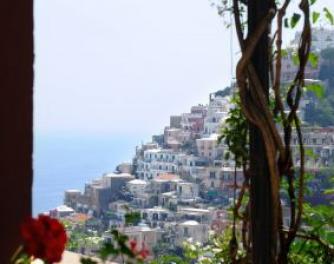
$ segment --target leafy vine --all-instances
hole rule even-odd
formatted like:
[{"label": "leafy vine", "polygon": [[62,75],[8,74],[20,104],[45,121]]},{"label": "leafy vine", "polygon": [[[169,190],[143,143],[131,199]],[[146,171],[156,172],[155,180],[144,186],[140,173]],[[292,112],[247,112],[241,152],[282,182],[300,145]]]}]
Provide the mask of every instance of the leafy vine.
[{"label": "leafy vine", "polygon": [[[249,191],[249,176],[247,163],[249,152],[246,147],[248,139],[247,124],[251,124],[257,127],[261,132],[265,147],[270,175],[271,192],[274,222],[272,231],[278,239],[278,250],[273,263],[293,263],[289,257],[290,249],[296,246],[296,241],[302,240],[315,242],[323,251],[325,255],[333,261],[333,248],[316,234],[309,235],[301,226],[302,220],[306,221],[304,210],[305,172],[305,150],[302,131],[301,121],[298,116],[299,106],[305,87],[317,94],[321,94],[321,87],[307,87],[305,83],[305,68],[309,62],[315,67],[318,60],[316,55],[311,52],[311,22],[317,23],[322,13],[315,11],[311,12],[311,7],[317,0],[301,0],[299,4],[301,14],[295,13],[288,19],[287,10],[292,1],[286,0],[279,2],[271,1],[271,7],[268,13],[257,26],[255,30],[245,38],[245,31],[244,14],[248,1],[233,0],[231,4],[227,1],[223,1],[219,8],[220,14],[232,11],[237,35],[241,51],[241,57],[236,68],[236,78],[239,98],[235,108],[230,113],[226,126],[222,131],[220,140],[225,140],[229,150],[234,155],[236,162],[236,166],[243,166],[245,178],[238,199],[234,206],[234,216],[243,220],[242,229],[242,236],[243,248],[247,253],[245,257],[237,259],[235,254],[230,254],[235,263],[251,263],[251,257],[250,226],[246,217],[251,213],[248,205],[242,216],[239,211],[245,192]],[[303,24],[295,56],[298,69],[293,80],[289,86],[285,98],[283,97],[281,79],[282,61],[285,51],[282,47],[283,28],[295,28],[303,17]],[[257,72],[251,62],[254,51],[262,35],[269,29],[269,33],[274,27],[275,31],[269,38],[270,49],[269,60],[270,76],[274,107],[271,108],[267,98],[263,93],[263,87]],[[283,211],[280,192],[282,188],[281,181],[286,181],[290,213],[289,226],[283,226]],[[297,133],[299,148],[299,164],[294,164],[291,147],[292,133]],[[323,8],[323,17],[328,20],[330,24],[334,24],[333,17],[328,8]],[[237,238],[233,234],[230,245],[239,247],[235,240]],[[276,27],[272,26],[276,21]],[[235,252],[236,248],[230,251]]]}]

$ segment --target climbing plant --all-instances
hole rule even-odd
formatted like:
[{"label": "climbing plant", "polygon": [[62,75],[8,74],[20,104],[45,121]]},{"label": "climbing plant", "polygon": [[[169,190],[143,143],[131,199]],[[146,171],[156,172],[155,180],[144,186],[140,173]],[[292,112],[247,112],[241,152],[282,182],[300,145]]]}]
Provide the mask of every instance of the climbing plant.
[{"label": "climbing plant", "polygon": [[[269,171],[270,189],[273,212],[272,216],[274,223],[271,231],[277,239],[277,248],[272,263],[334,263],[334,252],[332,235],[329,231],[333,229],[333,224],[329,217],[333,215],[333,208],[324,206],[317,208],[313,208],[304,203],[304,198],[306,181],[305,162],[307,154],[304,147],[301,121],[298,115],[301,99],[305,91],[313,92],[318,96],[324,93],[320,85],[315,86],[305,84],[305,68],[309,62],[314,68],[318,62],[317,54],[311,52],[312,31],[311,24],[316,24],[322,19],[327,20],[329,24],[333,25],[334,21],[332,13],[326,7],[321,12],[312,8],[317,0],[299,0],[299,10],[287,16],[287,10],[294,2],[289,0],[279,1],[270,1],[270,7],[268,12],[252,33],[248,32],[246,16],[249,0],[238,0],[228,1],[224,0],[217,4],[219,14],[223,16],[228,27],[233,23],[226,20],[226,14],[232,14],[241,51],[241,55],[236,68],[237,103],[236,108],[232,109],[219,140],[224,140],[231,154],[236,158],[236,166],[242,166],[244,171],[244,181],[234,206],[234,217],[241,221],[238,229],[239,235],[234,232],[229,245],[230,249],[230,258],[233,263],[252,263],[251,220],[249,216],[252,214],[250,204],[240,207],[250,192],[249,158],[247,124],[255,126],[260,130],[264,144]],[[281,82],[282,58],[286,55],[286,51],[283,47],[283,30],[293,30],[301,23],[301,33],[297,42],[297,47],[292,58],[298,67],[295,76],[285,92]],[[264,92],[263,85],[251,59],[262,36],[266,31],[270,33],[268,37],[269,49],[268,49],[271,104]],[[291,143],[293,133],[296,133],[298,140],[298,159],[293,158]],[[236,255],[239,249],[247,253],[241,256]],[[238,223],[233,221],[233,230]],[[283,189],[287,195],[282,197]],[[283,204],[282,199],[287,205]]]}]

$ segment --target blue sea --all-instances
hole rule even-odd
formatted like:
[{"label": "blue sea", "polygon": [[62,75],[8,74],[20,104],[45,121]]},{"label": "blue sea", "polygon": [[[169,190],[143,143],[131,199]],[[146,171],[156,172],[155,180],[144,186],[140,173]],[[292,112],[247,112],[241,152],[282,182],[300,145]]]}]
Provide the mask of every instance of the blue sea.
[{"label": "blue sea", "polygon": [[101,137],[91,136],[45,136],[37,135],[34,140],[34,174],[33,197],[33,214],[36,215],[54,208],[63,203],[63,194],[66,189],[78,189],[83,190],[85,183],[101,176],[103,173],[113,171],[118,164],[125,161],[131,161],[135,152],[135,146],[140,144],[141,137],[137,136],[105,136]]}]

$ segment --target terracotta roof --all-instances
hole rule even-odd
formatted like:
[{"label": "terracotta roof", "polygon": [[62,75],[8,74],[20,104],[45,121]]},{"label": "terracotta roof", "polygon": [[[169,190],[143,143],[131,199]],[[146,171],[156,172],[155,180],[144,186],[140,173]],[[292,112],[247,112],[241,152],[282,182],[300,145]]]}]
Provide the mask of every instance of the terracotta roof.
[{"label": "terracotta roof", "polygon": [[74,222],[78,223],[82,222],[86,222],[87,220],[91,218],[91,217],[86,214],[80,213],[76,213],[66,218]]},{"label": "terracotta roof", "polygon": [[163,174],[162,174],[156,177],[155,179],[158,180],[163,180],[167,181],[180,180],[180,177],[175,174],[167,173]]}]

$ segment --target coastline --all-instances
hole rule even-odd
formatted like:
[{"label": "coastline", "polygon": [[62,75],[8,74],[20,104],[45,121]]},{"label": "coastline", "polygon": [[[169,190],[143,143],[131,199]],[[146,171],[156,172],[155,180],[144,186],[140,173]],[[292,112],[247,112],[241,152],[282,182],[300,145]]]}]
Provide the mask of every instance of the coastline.
[{"label": "coastline", "polygon": [[64,190],[73,188],[83,190],[85,183],[95,178],[100,177],[103,173],[115,170],[116,165],[124,161],[131,161],[135,151],[135,146],[139,144],[140,140],[137,136],[132,137],[128,136],[69,136],[46,136],[44,135],[35,137],[34,150],[34,170],[33,201],[33,215],[39,214],[54,208],[63,203],[63,198]]}]

